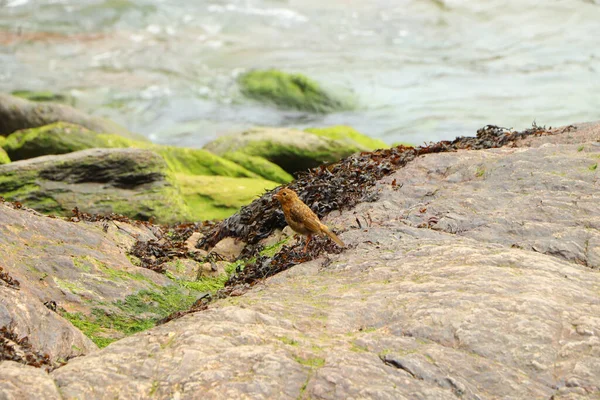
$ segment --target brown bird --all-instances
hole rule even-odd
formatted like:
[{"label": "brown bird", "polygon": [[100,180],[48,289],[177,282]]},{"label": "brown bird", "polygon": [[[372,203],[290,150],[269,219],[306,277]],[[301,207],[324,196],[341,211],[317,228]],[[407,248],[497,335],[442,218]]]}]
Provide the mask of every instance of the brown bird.
[{"label": "brown bird", "polygon": [[298,196],[293,190],[285,188],[273,196],[278,200],[281,204],[287,224],[297,233],[307,236],[307,241],[303,251],[305,252],[313,234],[329,236],[339,246],[344,247],[344,244],[326,225],[322,224],[317,216]]}]

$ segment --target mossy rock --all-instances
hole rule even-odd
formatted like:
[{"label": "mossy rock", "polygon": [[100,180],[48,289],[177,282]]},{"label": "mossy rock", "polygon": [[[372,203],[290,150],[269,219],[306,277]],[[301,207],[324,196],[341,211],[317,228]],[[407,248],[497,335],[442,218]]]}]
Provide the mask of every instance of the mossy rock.
[{"label": "mossy rock", "polygon": [[152,218],[161,223],[172,223],[190,220],[190,214],[172,174],[163,158],[151,151],[140,149],[91,149],[63,155],[39,157],[27,160],[13,162],[0,166],[0,195],[11,201],[18,201],[41,212],[62,215],[71,215],[71,211],[76,207],[85,212],[97,214],[106,214],[115,213],[142,220],[148,220]]},{"label": "mossy rock", "polygon": [[193,149],[159,145],[125,138],[118,135],[98,133],[77,125],[63,122],[58,122],[45,126],[17,131],[6,138],[3,147],[13,161],[54,154],[64,154],[90,148],[139,148],[152,150],[163,157],[173,172],[186,173],[196,175],[216,175],[246,177],[258,177],[258,175],[233,162],[201,149]]},{"label": "mossy rock", "polygon": [[176,179],[181,189],[182,194],[191,211],[193,220],[224,219],[238,211],[240,207],[250,203],[266,191],[278,187],[278,183],[262,179],[250,178],[242,178],[218,176],[193,176],[182,174],[176,174]]},{"label": "mossy rock", "polygon": [[37,102],[31,101],[18,97],[0,93],[0,136],[5,136],[18,130],[38,127],[61,121],[73,123],[97,132],[105,132],[118,134],[124,137],[145,141],[146,140],[142,135],[134,134],[123,127],[110,120],[89,115],[65,104],[61,104],[49,102]]},{"label": "mossy rock", "polygon": [[[0,145],[14,161],[27,159],[45,155],[52,155],[63,154],[95,147],[108,147],[103,145],[105,142],[99,139],[97,134],[81,126],[73,124],[61,122],[51,124],[36,128],[27,129],[18,131],[6,137],[4,143]],[[122,139],[127,143],[127,139]]]},{"label": "mossy rock", "polygon": [[327,138],[343,142],[350,146],[354,145],[365,150],[374,150],[391,147],[381,140],[372,138],[357,131],[351,127],[342,125],[337,126],[334,126],[322,128],[311,128],[305,129],[305,131],[316,135],[327,137]]},{"label": "mossy rock", "polygon": [[54,102],[68,104],[73,106],[75,102],[72,96],[53,92],[49,91],[42,91],[20,90],[11,92],[11,95],[28,100],[38,102]]},{"label": "mossy rock", "polygon": [[342,140],[332,139],[323,134],[317,134],[293,129],[279,128],[255,128],[239,134],[220,137],[207,144],[204,148],[218,155],[224,155],[233,152],[240,152],[252,156],[262,157],[279,166],[291,174],[318,166],[324,163],[333,162],[359,151],[367,151],[372,149],[347,138]]},{"label": "mossy rock", "polygon": [[319,84],[303,75],[299,74],[291,74],[272,69],[270,70],[258,70],[250,71],[240,76],[238,80],[242,93],[248,97],[262,102],[274,104],[280,107],[284,108],[323,113],[347,110],[352,108],[352,102],[338,97],[324,90]]},{"label": "mossy rock", "polygon": [[9,157],[5,151],[1,148],[0,149],[0,164],[7,164],[11,162],[10,158]]},{"label": "mossy rock", "polygon": [[225,153],[222,157],[231,161],[247,169],[268,180],[283,184],[291,182],[294,179],[292,175],[287,172],[277,165],[262,157],[249,155],[239,151]]}]

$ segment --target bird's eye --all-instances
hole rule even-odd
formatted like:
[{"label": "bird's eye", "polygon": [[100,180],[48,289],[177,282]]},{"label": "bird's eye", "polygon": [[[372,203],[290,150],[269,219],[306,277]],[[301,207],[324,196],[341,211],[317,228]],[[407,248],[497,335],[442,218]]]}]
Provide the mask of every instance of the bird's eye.
[{"label": "bird's eye", "polygon": [[287,193],[284,193],[281,195],[286,196],[287,196]]}]

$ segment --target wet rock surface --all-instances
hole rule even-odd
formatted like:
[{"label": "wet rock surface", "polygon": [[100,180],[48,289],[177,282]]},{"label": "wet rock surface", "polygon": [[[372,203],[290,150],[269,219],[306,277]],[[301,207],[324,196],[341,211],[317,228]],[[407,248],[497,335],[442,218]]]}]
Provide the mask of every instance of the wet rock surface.
[{"label": "wet rock surface", "polygon": [[132,133],[125,128],[109,120],[97,117],[91,116],[67,105],[47,102],[39,102],[29,101],[18,97],[0,93],[0,136],[6,136],[13,132],[22,129],[33,128],[61,121],[80,125],[94,131],[119,134],[125,137],[143,140],[143,136]]},{"label": "wet rock surface", "polygon": [[338,254],[328,253],[256,283],[244,296],[220,299],[202,310],[116,342],[104,349],[72,360],[49,374],[65,398],[153,397],[158,398],[374,398],[378,399],[449,398],[483,399],[488,398],[596,398],[600,392],[600,276],[598,259],[600,232],[600,209],[598,165],[600,158],[600,124],[516,142],[516,147],[425,155],[417,157],[373,186],[376,200],[329,213],[322,221],[335,228],[348,248]]},{"label": "wet rock surface", "polygon": [[333,162],[359,151],[372,150],[368,147],[352,140],[333,139],[324,135],[320,135],[289,128],[254,128],[238,134],[223,136],[205,145],[204,148],[218,155],[225,155],[229,153],[236,152],[266,159],[282,168],[289,173],[293,173],[315,167],[327,162]]},{"label": "wet rock surface", "polygon": [[77,207],[86,212],[104,214],[117,213],[144,220],[155,219],[162,222],[171,222],[182,221],[189,217],[187,208],[176,184],[171,176],[166,163],[160,156],[150,150],[134,149],[89,149],[63,155],[38,157],[6,164],[0,166],[0,193],[8,200],[22,202],[39,211],[59,215],[70,215],[72,210]]}]

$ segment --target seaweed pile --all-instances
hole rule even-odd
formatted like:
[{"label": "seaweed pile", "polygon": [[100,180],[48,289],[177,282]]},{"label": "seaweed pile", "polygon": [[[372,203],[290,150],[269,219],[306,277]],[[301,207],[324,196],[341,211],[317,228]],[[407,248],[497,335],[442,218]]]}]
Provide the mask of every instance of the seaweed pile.
[{"label": "seaweed pile", "polygon": [[20,282],[9,275],[7,271],[4,271],[4,268],[0,266],[0,284],[4,284],[8,287],[17,290],[21,289],[20,288]]},{"label": "seaweed pile", "polygon": [[[320,166],[298,175],[298,179],[286,186],[297,192],[299,196],[320,218],[331,211],[351,208],[360,202],[377,200],[377,194],[369,190],[379,180],[395,171],[421,155],[466,149],[475,150],[502,147],[529,136],[536,135],[551,134],[550,128],[540,127],[534,123],[532,128],[519,132],[492,125],[488,125],[478,130],[476,137],[460,137],[452,141],[442,141],[418,147],[397,146],[392,148],[356,154],[335,163]],[[267,237],[276,229],[285,227],[285,220],[278,203],[272,196],[280,189],[274,189],[252,203],[243,207],[240,211],[214,227],[198,245],[199,248],[210,248],[227,236],[241,239],[250,245],[255,245],[262,239]]]},{"label": "seaweed pile", "polygon": [[[286,186],[298,193],[299,197],[321,218],[330,211],[348,209],[361,202],[375,201],[379,194],[372,189],[378,180],[392,173],[421,155],[462,150],[475,150],[497,148],[509,145],[516,145],[517,141],[530,136],[539,136],[557,133],[550,128],[540,127],[534,123],[532,128],[519,132],[493,125],[488,125],[478,130],[476,137],[460,137],[452,141],[442,141],[417,147],[398,146],[393,148],[355,154],[336,163],[321,166],[300,174],[297,180]],[[260,240],[267,237],[276,229],[285,227],[286,223],[278,202],[272,196],[280,189],[274,189],[214,227],[196,247],[209,248],[225,237],[230,236],[242,239],[248,244],[239,259],[255,257],[255,261],[247,264],[244,269],[231,276],[225,284],[224,288],[218,292],[216,298],[239,295],[261,280],[296,265],[313,259],[323,252],[337,253],[342,250],[325,238],[314,238],[307,253],[300,252],[301,244],[291,247],[283,247],[278,253],[271,257],[260,255]],[[576,129],[573,125],[561,131]],[[395,179],[391,185],[397,186]]]},{"label": "seaweed pile", "polygon": [[31,345],[27,337],[19,338],[12,328],[4,326],[0,328],[0,362],[5,360],[18,362],[19,363],[32,366],[39,368],[43,368],[48,372],[64,364],[56,363],[52,363],[48,355],[33,350]]},{"label": "seaweed pile", "polygon": [[101,215],[82,212],[76,207],[72,211],[74,215],[68,219],[72,222],[86,221],[89,222],[102,222],[104,231],[107,232],[110,226],[110,222],[116,221],[145,227],[151,230],[154,235],[158,239],[142,240],[138,240],[130,250],[129,254],[137,257],[140,261],[140,266],[154,271],[158,273],[164,273],[165,269],[164,264],[169,261],[181,258],[188,258],[203,262],[202,257],[189,251],[185,242],[194,232],[206,232],[217,223],[210,221],[204,221],[196,223],[185,223],[172,226],[160,225],[155,225],[150,221],[132,220],[125,216],[118,214]]}]

